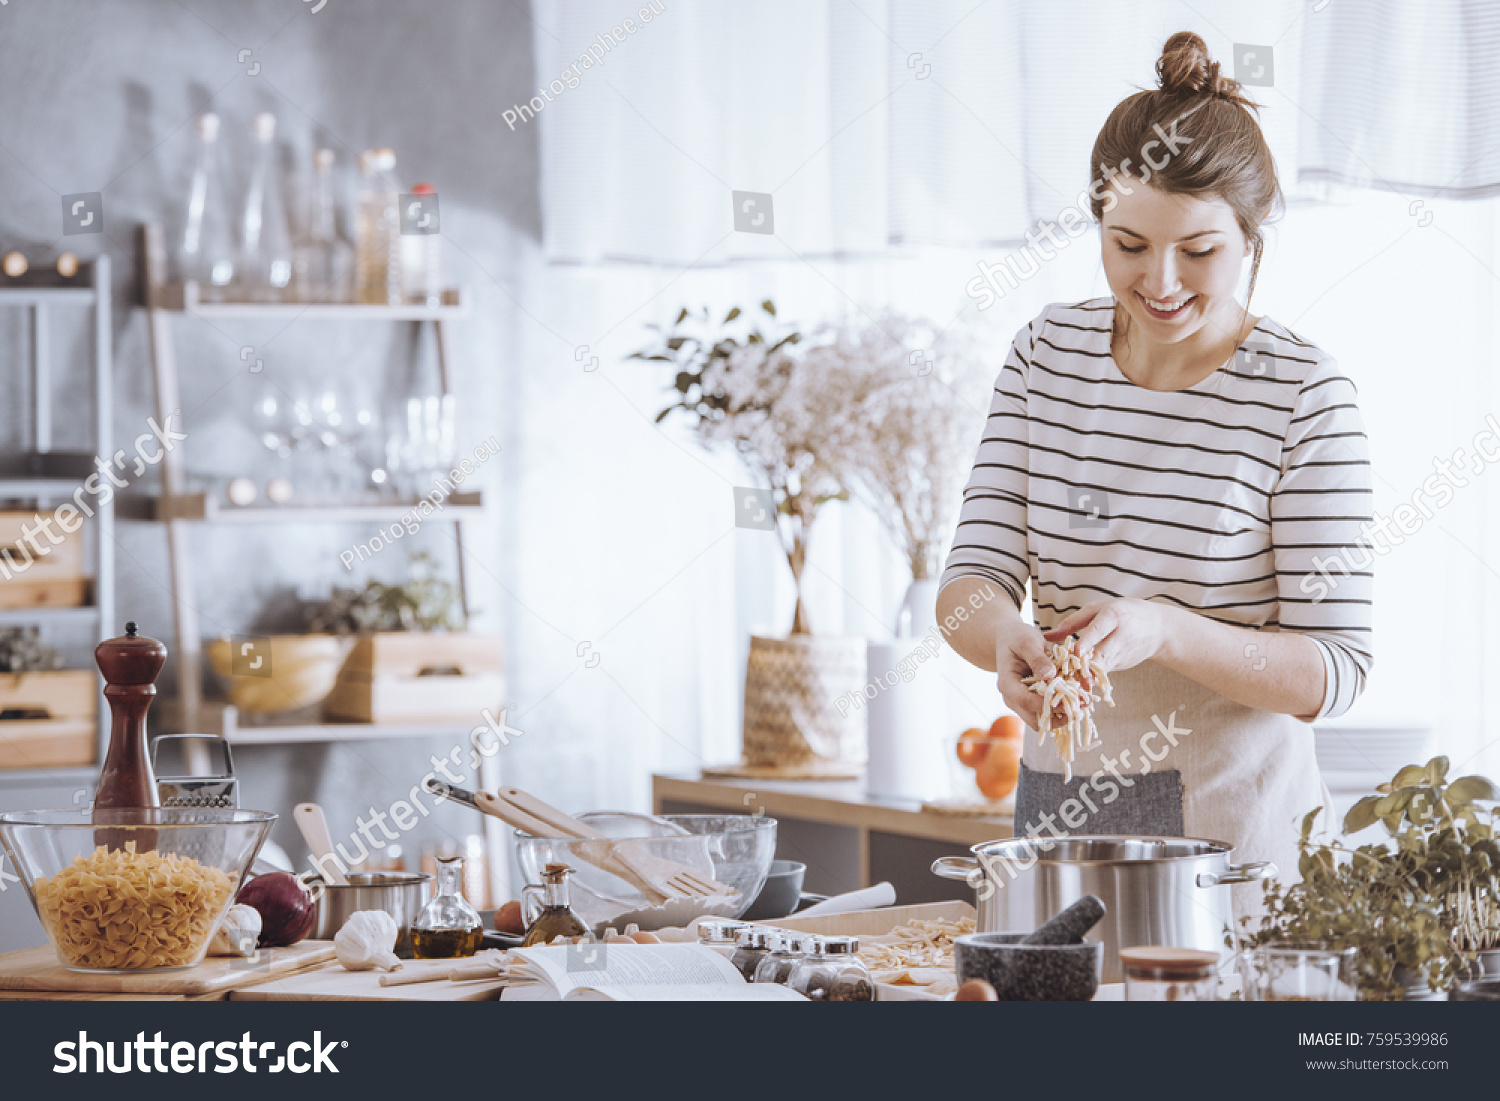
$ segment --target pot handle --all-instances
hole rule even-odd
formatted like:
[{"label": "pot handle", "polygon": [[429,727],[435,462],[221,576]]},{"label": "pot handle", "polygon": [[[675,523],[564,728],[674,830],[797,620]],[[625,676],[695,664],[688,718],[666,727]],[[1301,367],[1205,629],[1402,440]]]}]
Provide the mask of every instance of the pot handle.
[{"label": "pot handle", "polygon": [[978,860],[972,857],[944,856],[934,861],[930,869],[933,874],[942,878],[968,881],[973,874],[980,866]]},{"label": "pot handle", "polygon": [[1201,873],[1196,877],[1196,885],[1201,888],[1248,883],[1278,875],[1278,868],[1273,862],[1260,861],[1239,865],[1230,865],[1223,874]]}]

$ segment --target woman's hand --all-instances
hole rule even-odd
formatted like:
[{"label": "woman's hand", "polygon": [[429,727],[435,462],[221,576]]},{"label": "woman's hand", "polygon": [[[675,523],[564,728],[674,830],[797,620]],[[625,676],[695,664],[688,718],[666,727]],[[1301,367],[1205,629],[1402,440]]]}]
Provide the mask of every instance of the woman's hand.
[{"label": "woman's hand", "polygon": [[995,649],[998,687],[1007,706],[1033,730],[1039,729],[1041,696],[1022,683],[1022,679],[1033,675],[1045,678],[1056,674],[1055,666],[1047,655],[1044,637],[1039,630],[1015,613],[1003,617],[995,629]]},{"label": "woman's hand", "polygon": [[1089,604],[1067,616],[1044,636],[1048,642],[1062,642],[1071,634],[1078,634],[1080,653],[1092,651],[1094,657],[1106,672],[1128,669],[1158,656],[1165,644],[1171,608],[1146,600],[1119,598]]}]

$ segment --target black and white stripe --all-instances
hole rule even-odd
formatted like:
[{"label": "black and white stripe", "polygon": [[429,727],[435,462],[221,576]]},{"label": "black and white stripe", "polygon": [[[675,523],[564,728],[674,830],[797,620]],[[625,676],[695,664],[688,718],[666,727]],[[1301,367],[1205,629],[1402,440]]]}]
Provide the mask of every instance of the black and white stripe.
[{"label": "black and white stripe", "polygon": [[1050,307],[1018,334],[998,378],[943,582],[966,575],[999,581],[1019,605],[1029,583],[1038,622],[1045,629],[1084,604],[1113,596],[1156,599],[1233,625],[1300,632],[1319,644],[1328,682],[1320,717],[1341,714],[1358,698],[1370,668],[1371,570],[1353,570],[1325,595],[1306,580],[1320,561],[1358,543],[1374,504],[1366,442],[1353,384],[1322,351],[1266,317],[1245,346],[1271,362],[1272,371],[1251,375],[1234,360],[1191,389],[1173,392],[1150,391],[1127,380],[1113,360],[1107,317],[1111,299]]}]

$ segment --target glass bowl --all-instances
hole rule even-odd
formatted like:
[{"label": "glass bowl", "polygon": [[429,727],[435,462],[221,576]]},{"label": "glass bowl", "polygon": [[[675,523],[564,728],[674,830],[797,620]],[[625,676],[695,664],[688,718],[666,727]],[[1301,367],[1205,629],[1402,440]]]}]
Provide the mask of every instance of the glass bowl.
[{"label": "glass bowl", "polygon": [[180,970],[198,965],[277,815],[253,810],[182,808],[97,810],[79,808],[0,813],[0,841],[15,867],[61,965],[71,970],[98,973],[131,973]]},{"label": "glass bowl", "polygon": [[580,816],[610,839],[628,840],[644,854],[688,865],[702,877],[712,878],[732,889],[730,895],[655,904],[634,883],[616,875],[586,857],[597,854],[599,843],[561,838],[537,838],[517,831],[516,856],[526,884],[540,884],[543,866],[554,861],[569,865],[575,873],[568,877],[570,905],[582,921],[597,933],[610,926],[620,929],[633,922],[643,931],[682,926],[701,916],[738,917],[753,903],[765,882],[776,847],[776,820],[766,817],[742,815],[666,815],[661,818],[688,831],[687,835],[644,836],[653,829],[650,823],[602,814]]}]

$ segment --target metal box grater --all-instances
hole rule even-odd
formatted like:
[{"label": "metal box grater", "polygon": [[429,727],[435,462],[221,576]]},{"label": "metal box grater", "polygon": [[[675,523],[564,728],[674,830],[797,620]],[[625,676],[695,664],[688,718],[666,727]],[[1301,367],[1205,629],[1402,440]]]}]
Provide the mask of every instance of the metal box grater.
[{"label": "metal box grater", "polygon": [[[228,741],[216,736],[183,734],[158,736],[153,747],[153,765],[161,807],[214,810],[238,808],[237,783]],[[172,845],[172,851],[207,864],[216,864],[222,857],[222,841],[183,838]],[[201,815],[201,821],[212,821],[212,815]],[[196,816],[188,815],[187,820],[192,821]]]}]

